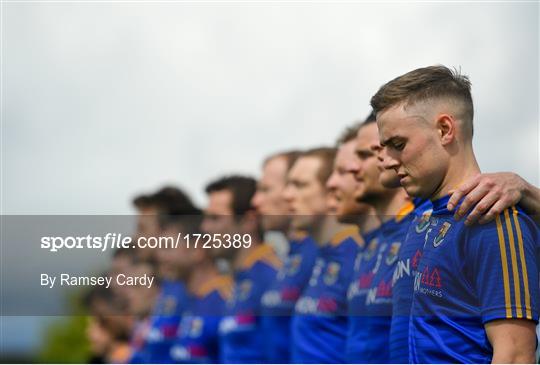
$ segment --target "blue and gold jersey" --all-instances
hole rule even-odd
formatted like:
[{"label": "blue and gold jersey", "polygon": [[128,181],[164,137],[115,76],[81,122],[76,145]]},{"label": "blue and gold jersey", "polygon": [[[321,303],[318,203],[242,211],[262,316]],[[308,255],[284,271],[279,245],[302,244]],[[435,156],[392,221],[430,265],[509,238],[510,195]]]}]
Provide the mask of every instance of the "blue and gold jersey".
[{"label": "blue and gold jersey", "polygon": [[365,246],[364,250],[360,250],[357,255],[354,264],[354,268],[353,279],[349,285],[347,297],[348,303],[348,312],[349,316],[348,320],[347,339],[345,355],[346,362],[352,362],[354,358],[358,357],[359,344],[365,341],[366,334],[363,330],[366,296],[368,291],[372,284],[374,276],[377,271],[376,263],[378,262],[378,258],[382,256],[379,233],[379,229],[375,229],[363,235]]},{"label": "blue and gold jersey", "polygon": [[422,256],[422,253],[426,231],[430,228],[430,219],[432,210],[432,206],[430,200],[414,200],[415,208],[412,216],[413,220],[409,226],[404,240],[398,254],[398,260],[395,267],[392,280],[392,320],[390,332],[390,363],[409,363],[408,341],[409,333],[409,321],[412,302],[413,292],[414,277]]},{"label": "blue and gold jersey", "polygon": [[352,283],[349,290],[350,322],[346,352],[346,361],[352,363],[389,363],[388,351],[390,330],[392,315],[392,279],[401,247],[412,219],[413,203],[408,203],[400,211],[396,217],[382,224],[377,231],[376,242],[377,247],[366,250],[367,255],[362,255],[359,263],[358,278]]},{"label": "blue and gold jersey", "polygon": [[206,283],[190,296],[189,304],[186,310],[182,315],[182,319],[180,324],[175,342],[170,351],[170,357],[174,363],[217,363],[219,359],[218,330],[219,324],[225,311],[225,304],[232,294],[232,279],[228,276],[217,276]]},{"label": "blue and gold jersey", "polygon": [[275,278],[278,270],[283,266],[280,260],[270,246],[264,244],[255,248],[241,264],[234,276],[234,288],[231,300],[227,302],[226,315],[222,320],[219,327],[220,337],[220,361],[226,363],[260,363],[265,361],[264,352],[264,335],[262,331],[260,318],[261,310],[261,297]]},{"label": "blue and gold jersey", "polygon": [[186,288],[183,282],[179,281],[163,280],[160,285],[160,293],[157,299],[151,316],[141,324],[134,342],[135,346],[132,349],[132,358],[129,362],[138,363],[166,363],[170,362],[169,353],[170,348],[174,341],[182,313],[188,300]]},{"label": "blue and gold jersey", "polygon": [[308,282],[318,253],[318,247],[313,239],[304,233],[297,233],[290,243],[290,249],[283,266],[268,290],[264,294],[262,298],[262,312],[261,323],[265,341],[266,361],[273,363],[288,363],[290,359],[290,330],[291,320],[295,305]]},{"label": "blue and gold jersey", "polygon": [[150,354],[146,345],[146,341],[150,330],[151,324],[150,318],[148,316],[147,318],[139,320],[135,323],[129,346],[130,348],[131,358],[129,359],[129,363],[134,364],[141,364],[150,363]]},{"label": "blue and gold jersey", "polygon": [[466,227],[463,222],[453,220],[452,215],[446,208],[448,196],[433,202],[433,212],[429,227],[426,231],[422,257],[414,279],[414,294],[411,313],[410,330],[410,360],[415,363],[490,363],[493,351],[484,328],[485,323],[493,320],[516,318],[538,321],[539,282],[538,243],[540,239],[538,226],[518,208],[507,209],[490,224]]},{"label": "blue and gold jersey", "polygon": [[295,307],[295,313],[291,325],[292,337],[291,360],[295,363],[343,363],[345,359],[344,355],[347,336],[347,290],[353,275],[354,260],[363,242],[356,228],[346,230],[336,235],[329,244],[319,249],[319,254],[307,287]]}]

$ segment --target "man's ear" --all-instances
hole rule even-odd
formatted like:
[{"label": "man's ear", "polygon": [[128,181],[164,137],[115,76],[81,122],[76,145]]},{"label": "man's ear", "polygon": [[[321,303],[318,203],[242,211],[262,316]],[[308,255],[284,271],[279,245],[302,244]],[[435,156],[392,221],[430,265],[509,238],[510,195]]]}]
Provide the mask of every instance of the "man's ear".
[{"label": "man's ear", "polygon": [[439,134],[440,139],[443,146],[447,146],[455,140],[457,131],[456,126],[457,128],[457,123],[456,119],[452,116],[448,114],[438,114],[436,121],[436,128]]}]

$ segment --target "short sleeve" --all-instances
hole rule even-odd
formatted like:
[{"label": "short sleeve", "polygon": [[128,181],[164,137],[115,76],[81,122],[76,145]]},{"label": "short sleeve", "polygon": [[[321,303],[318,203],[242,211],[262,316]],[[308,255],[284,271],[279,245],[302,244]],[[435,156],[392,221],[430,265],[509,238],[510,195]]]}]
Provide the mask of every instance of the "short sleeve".
[{"label": "short sleeve", "polygon": [[471,229],[465,254],[466,266],[470,268],[471,281],[480,306],[483,323],[498,319],[522,318],[538,322],[538,300],[540,296],[539,283],[539,271],[538,254],[536,250],[537,240],[539,239],[538,228],[529,218],[513,207],[506,210],[488,225],[479,225]]}]

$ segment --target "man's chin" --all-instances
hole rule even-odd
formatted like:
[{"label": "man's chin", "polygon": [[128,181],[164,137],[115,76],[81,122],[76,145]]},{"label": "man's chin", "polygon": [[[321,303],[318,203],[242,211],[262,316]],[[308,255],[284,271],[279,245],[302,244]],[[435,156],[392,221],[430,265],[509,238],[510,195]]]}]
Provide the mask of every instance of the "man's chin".
[{"label": "man's chin", "polygon": [[420,186],[411,184],[406,184],[402,186],[409,196],[417,198],[422,198],[426,199],[429,198],[421,188]]},{"label": "man's chin", "polygon": [[366,195],[366,191],[364,188],[363,190],[355,192],[354,198],[356,202],[361,203],[363,203]]},{"label": "man's chin", "polygon": [[390,178],[386,179],[382,178],[380,180],[381,185],[386,188],[389,189],[393,189],[401,187],[400,181],[399,178],[395,177],[396,178]]},{"label": "man's chin", "polygon": [[268,216],[263,216],[261,221],[264,231],[286,231],[288,227],[289,222],[289,218],[285,215],[266,215]]},{"label": "man's chin", "polygon": [[359,214],[354,214],[340,213],[342,214],[337,214],[337,219],[339,223],[346,224],[357,224],[359,220]]},{"label": "man's chin", "polygon": [[316,219],[312,216],[303,215],[301,216],[294,216],[291,221],[291,225],[293,229],[298,230],[303,230],[310,231],[313,227],[315,223]]}]

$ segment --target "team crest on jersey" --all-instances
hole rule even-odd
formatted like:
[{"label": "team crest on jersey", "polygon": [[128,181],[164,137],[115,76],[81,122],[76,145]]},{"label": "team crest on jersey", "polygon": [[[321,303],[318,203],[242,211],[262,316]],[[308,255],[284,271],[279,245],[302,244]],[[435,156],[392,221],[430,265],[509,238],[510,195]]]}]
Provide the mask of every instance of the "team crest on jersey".
[{"label": "team crest on jersey", "polygon": [[341,267],[340,263],[334,262],[330,262],[327,267],[326,271],[323,278],[325,284],[327,285],[331,285],[335,284],[338,278]]},{"label": "team crest on jersey", "polygon": [[401,244],[401,242],[396,242],[392,243],[389,251],[386,257],[386,263],[387,265],[391,265],[396,262]]},{"label": "team crest on jersey", "polygon": [[371,240],[364,252],[364,258],[365,260],[369,260],[374,256],[377,249],[378,244],[378,240],[379,239],[375,238]]},{"label": "team crest on jersey", "polygon": [[288,256],[286,263],[279,271],[277,277],[278,280],[284,280],[286,276],[293,276],[297,273],[298,273],[302,260],[302,256],[300,254],[296,254],[289,257]]},{"label": "team crest on jersey", "polygon": [[295,255],[292,255],[290,258],[289,267],[287,273],[287,275],[292,276],[299,272],[302,260],[302,256],[299,254]]},{"label": "team crest on jersey", "polygon": [[202,334],[203,324],[203,319],[199,317],[194,317],[191,321],[189,329],[189,336],[192,337],[198,337]]},{"label": "team crest on jersey", "polygon": [[428,209],[430,210],[425,211],[419,219],[415,227],[415,231],[418,233],[422,233],[423,232],[428,228],[430,224],[430,220],[432,212],[432,209]]},{"label": "team crest on jersey", "polygon": [[240,301],[244,301],[248,299],[251,293],[251,292],[253,285],[251,281],[249,280],[244,280],[238,284],[237,288],[237,292],[238,300]]},{"label": "team crest on jersey", "polygon": [[451,227],[451,223],[447,222],[444,222],[437,235],[434,239],[433,244],[434,247],[437,247],[441,245],[446,235]]}]

